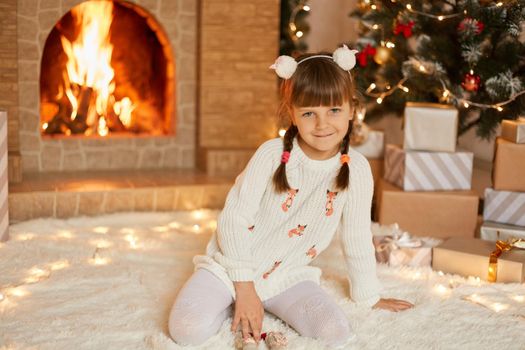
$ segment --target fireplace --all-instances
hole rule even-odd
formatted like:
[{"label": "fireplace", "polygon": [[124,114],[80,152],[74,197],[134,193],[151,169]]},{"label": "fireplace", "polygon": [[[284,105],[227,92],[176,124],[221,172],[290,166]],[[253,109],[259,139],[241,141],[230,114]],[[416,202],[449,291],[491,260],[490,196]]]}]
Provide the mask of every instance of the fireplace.
[{"label": "fireplace", "polygon": [[110,137],[116,135],[163,135],[171,133],[172,85],[174,80],[173,55],[164,30],[152,16],[137,6],[124,2],[102,1],[87,1],[75,6],[62,17],[52,29],[45,43],[41,63],[40,88],[40,105],[41,135],[46,136],[94,136]]},{"label": "fireplace", "polygon": [[[161,169],[168,168],[191,169],[196,167],[197,127],[196,113],[197,77],[197,1],[189,0],[94,0],[46,0],[40,1],[10,0],[16,11],[15,35],[18,51],[16,80],[18,97],[12,99],[14,108],[8,111],[10,117],[20,122],[10,124],[10,153],[20,152],[21,173],[27,174],[52,172],[97,171],[128,169]],[[84,38],[80,33],[82,17],[78,10],[91,3],[109,4],[112,20],[108,27],[105,45],[112,49],[110,58],[102,62],[114,72],[102,89],[85,80],[79,80],[67,65],[71,60],[67,50],[74,51]],[[104,89],[113,91],[101,101],[96,97],[106,95]],[[88,75],[76,64],[81,77]]]}]

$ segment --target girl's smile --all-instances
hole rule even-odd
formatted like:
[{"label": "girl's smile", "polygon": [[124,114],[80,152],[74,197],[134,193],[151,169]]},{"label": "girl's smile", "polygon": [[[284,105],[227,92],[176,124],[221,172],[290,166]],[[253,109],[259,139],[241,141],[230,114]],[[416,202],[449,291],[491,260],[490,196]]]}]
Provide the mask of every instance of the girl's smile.
[{"label": "girl's smile", "polygon": [[328,159],[334,156],[339,150],[342,140],[348,131],[349,123],[351,119],[351,109],[348,100],[341,105],[331,106],[305,107],[293,107],[293,123],[297,126],[299,134],[298,142],[305,154],[311,159],[320,160]]}]

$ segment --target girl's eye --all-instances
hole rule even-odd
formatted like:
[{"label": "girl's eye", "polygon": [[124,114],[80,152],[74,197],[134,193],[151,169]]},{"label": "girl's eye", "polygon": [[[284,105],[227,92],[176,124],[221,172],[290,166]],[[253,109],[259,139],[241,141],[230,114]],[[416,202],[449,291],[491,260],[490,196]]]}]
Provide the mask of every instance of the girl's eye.
[{"label": "girl's eye", "polygon": [[330,111],[335,114],[341,112],[341,108],[332,108]]},{"label": "girl's eye", "polygon": [[313,112],[306,112],[301,115],[304,117],[309,117],[313,115]]}]

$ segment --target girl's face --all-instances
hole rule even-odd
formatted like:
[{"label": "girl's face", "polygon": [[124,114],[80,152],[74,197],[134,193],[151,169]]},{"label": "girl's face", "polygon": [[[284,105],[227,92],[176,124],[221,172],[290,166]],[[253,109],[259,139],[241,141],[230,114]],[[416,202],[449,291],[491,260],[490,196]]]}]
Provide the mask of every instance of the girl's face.
[{"label": "girl's face", "polygon": [[333,157],[340,149],[341,142],[348,130],[349,122],[352,118],[352,111],[348,101],[341,105],[335,106],[303,107],[293,107],[293,111],[292,115],[293,123],[297,126],[299,134],[298,142],[305,154],[312,159],[319,160],[327,159]]}]

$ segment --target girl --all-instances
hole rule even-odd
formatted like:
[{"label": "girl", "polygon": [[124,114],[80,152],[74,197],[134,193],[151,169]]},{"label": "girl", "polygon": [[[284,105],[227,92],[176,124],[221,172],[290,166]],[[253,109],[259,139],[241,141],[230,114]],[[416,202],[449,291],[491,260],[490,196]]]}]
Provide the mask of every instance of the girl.
[{"label": "girl", "polygon": [[170,314],[169,329],[172,338],[180,344],[200,344],[216,333],[229,315],[230,305],[235,302],[232,331],[242,328],[243,339],[248,340],[251,332],[257,344],[260,338],[264,310],[271,312],[291,326],[301,335],[320,339],[328,347],[345,347],[355,336],[343,311],[319,285],[321,269],[309,265],[329,244],[336,230],[340,228],[352,299],[360,305],[397,311],[414,306],[406,301],[380,298],[371,228],[371,203],[373,191],[373,180],[369,164],[364,156],[349,147],[356,98],[350,70],[355,64],[355,52],[345,46],[336,50],[332,56],[325,54],[305,55],[296,62],[291,56],[280,56],[272,67],[283,80],[281,85],[282,99],[280,111],[291,121],[283,140],[276,138],[267,141],[259,147],[228,193],[224,208],[218,218],[218,226],[206,248],[206,254],[194,256],[195,271],[178,294]]}]

